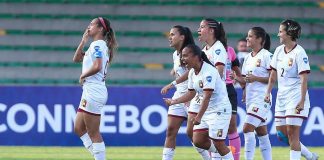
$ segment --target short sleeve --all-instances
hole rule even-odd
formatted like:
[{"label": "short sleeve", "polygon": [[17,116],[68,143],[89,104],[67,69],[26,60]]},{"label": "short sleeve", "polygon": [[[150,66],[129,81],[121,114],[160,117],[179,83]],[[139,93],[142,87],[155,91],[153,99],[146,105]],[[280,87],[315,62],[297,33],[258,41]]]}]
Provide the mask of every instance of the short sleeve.
[{"label": "short sleeve", "polygon": [[249,56],[250,55],[248,55],[244,57],[242,68],[242,76],[248,75],[247,74],[246,67],[247,63],[246,65],[247,62],[246,62]]},{"label": "short sleeve", "polygon": [[205,74],[204,72],[202,79],[203,77],[203,83],[204,85],[203,90],[206,90],[213,91],[215,87],[216,83],[216,78],[217,70],[208,70]]},{"label": "short sleeve", "polygon": [[271,59],[270,66],[270,68],[276,71],[277,69],[277,62],[278,56],[280,49],[278,48],[277,47]]},{"label": "short sleeve", "polygon": [[272,53],[268,52],[267,51],[267,55],[266,53],[264,58],[265,64],[265,66],[267,70],[271,70],[271,67],[270,66]]},{"label": "short sleeve", "polygon": [[218,48],[215,50],[215,54],[217,54],[213,57],[215,58],[214,60],[215,64],[214,65],[216,66],[221,65],[225,66],[227,59],[227,53],[224,47],[220,48]]},{"label": "short sleeve", "polygon": [[192,68],[189,72],[188,77],[188,90],[194,90],[193,85],[193,70]]},{"label": "short sleeve", "polygon": [[296,60],[298,71],[299,74],[306,73],[310,73],[310,69],[309,60],[307,55],[305,51],[305,50],[302,49],[299,53],[300,54],[297,54]]}]

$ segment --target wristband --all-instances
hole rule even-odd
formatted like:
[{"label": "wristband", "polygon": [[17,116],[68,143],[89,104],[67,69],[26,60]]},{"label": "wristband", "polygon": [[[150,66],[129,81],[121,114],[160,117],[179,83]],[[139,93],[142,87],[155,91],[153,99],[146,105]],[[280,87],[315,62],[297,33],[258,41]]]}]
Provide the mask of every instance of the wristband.
[{"label": "wristband", "polygon": [[175,80],[170,83],[174,86],[177,85],[176,81]]}]

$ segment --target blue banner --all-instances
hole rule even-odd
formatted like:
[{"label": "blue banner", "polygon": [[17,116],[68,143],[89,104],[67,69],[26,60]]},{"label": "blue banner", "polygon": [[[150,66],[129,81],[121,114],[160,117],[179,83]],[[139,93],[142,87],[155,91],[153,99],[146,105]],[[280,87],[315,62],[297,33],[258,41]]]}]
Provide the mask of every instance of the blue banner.
[{"label": "blue banner", "polygon": [[[73,125],[77,107],[78,107],[82,91],[81,87],[9,87],[0,87],[0,145],[11,145],[74,146],[82,145],[81,141],[73,132]],[[165,97],[172,97],[172,92],[165,96],[161,96],[160,91],[161,87],[108,87],[109,97],[107,104],[102,110],[101,123],[100,129],[107,146],[163,146],[165,138],[165,131],[167,124],[167,108],[164,104],[162,98]],[[309,115],[308,120],[303,123],[301,130],[301,141],[308,146],[324,146],[323,140],[324,134],[324,102],[320,99],[324,97],[324,89],[309,89],[311,108]],[[268,117],[268,128],[270,135],[270,139],[273,146],[285,146],[285,144],[277,140],[273,116],[274,110],[272,106],[272,112]],[[177,144],[182,146],[191,145],[185,133],[185,123],[180,129],[177,139]],[[239,102],[238,115],[238,129],[242,138],[243,121],[245,117],[245,110],[244,105]],[[238,90],[238,99],[241,99],[241,90]],[[273,97],[276,95],[274,90]]]}]

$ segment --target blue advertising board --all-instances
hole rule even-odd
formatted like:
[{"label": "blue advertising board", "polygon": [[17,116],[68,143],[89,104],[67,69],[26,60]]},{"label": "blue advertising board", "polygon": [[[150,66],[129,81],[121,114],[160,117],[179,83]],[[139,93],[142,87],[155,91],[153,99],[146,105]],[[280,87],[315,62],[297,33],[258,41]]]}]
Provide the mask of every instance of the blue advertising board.
[{"label": "blue advertising board", "polygon": [[[21,87],[7,86],[5,87],[0,87],[0,145],[20,145],[53,146],[77,146],[82,145],[81,141],[73,132],[73,124],[82,91],[81,87],[74,86],[54,87]],[[107,145],[112,146],[163,146],[165,138],[165,132],[167,124],[167,108],[164,104],[162,97],[172,97],[172,92],[165,96],[160,95],[160,87],[108,87],[109,99],[102,111],[100,130]],[[308,120],[304,122],[301,131],[301,141],[308,146],[324,146],[324,102],[322,99],[324,96],[324,89],[317,88],[315,89],[309,89],[311,108]],[[285,144],[277,140],[273,114],[274,112],[274,107],[272,107],[272,113],[268,115],[268,128],[270,135],[270,139],[273,146],[285,146]],[[180,129],[177,139],[177,145],[184,146],[191,145],[185,133],[185,123]],[[239,102],[238,113],[238,129],[242,138],[243,121],[245,117],[245,109],[243,104]],[[241,90],[238,89],[238,100],[241,96]],[[275,97],[275,90],[273,96]]]}]

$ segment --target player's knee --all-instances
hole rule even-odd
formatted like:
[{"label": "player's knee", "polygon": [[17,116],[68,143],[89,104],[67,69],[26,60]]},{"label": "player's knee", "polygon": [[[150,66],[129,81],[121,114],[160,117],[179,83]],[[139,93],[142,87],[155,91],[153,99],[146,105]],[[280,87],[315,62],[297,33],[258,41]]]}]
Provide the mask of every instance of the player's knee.
[{"label": "player's knee", "polygon": [[202,143],[200,142],[202,141],[197,140],[193,140],[193,144],[197,147],[199,148],[203,148],[204,150],[204,147]]},{"label": "player's knee", "polygon": [[281,141],[287,144],[289,144],[289,140],[287,136],[281,131],[277,131],[277,138]]},{"label": "player's knee", "polygon": [[204,140],[200,138],[193,138],[193,143],[196,147],[201,148],[205,149],[204,148]]},{"label": "player's knee", "polygon": [[172,138],[170,137],[175,137],[177,133],[177,131],[176,127],[170,126],[167,128],[166,135],[166,136]]},{"label": "player's knee", "polygon": [[245,124],[243,128],[243,133],[245,133],[254,132],[254,128],[250,127],[249,125]]},{"label": "player's knee", "polygon": [[78,135],[80,137],[87,132],[81,127],[77,126],[75,126],[74,129],[74,133]]}]

